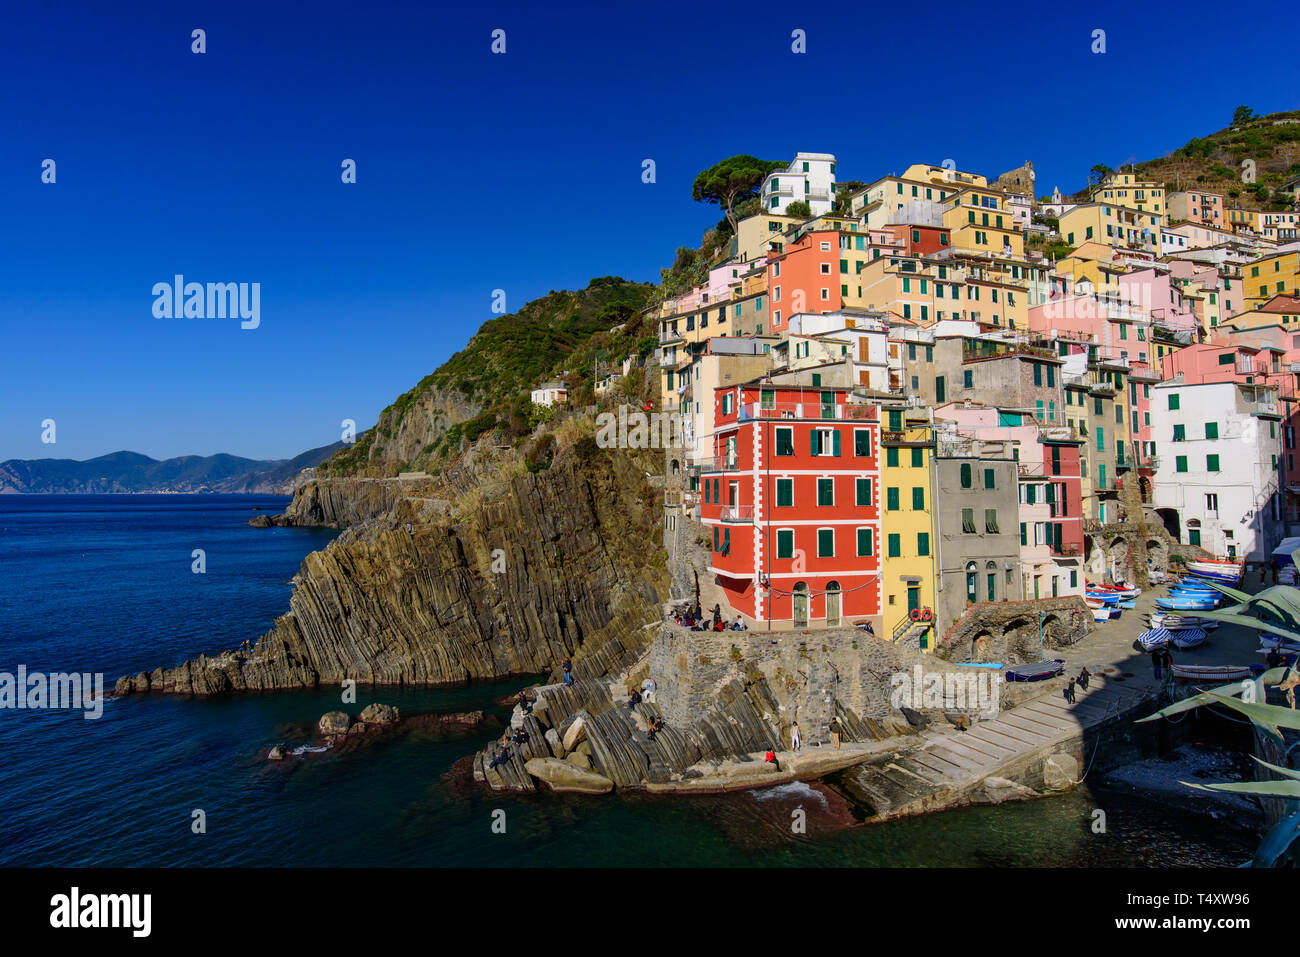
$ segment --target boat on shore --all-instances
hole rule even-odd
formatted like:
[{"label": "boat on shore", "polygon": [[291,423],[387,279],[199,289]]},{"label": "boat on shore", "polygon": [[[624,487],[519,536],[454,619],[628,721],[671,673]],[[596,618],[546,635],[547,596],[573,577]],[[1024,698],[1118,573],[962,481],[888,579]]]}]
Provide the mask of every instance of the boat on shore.
[{"label": "boat on shore", "polygon": [[1219,622],[1200,617],[1169,612],[1153,612],[1148,616],[1149,623],[1154,627],[1164,627],[1170,629],[1185,627],[1194,627],[1209,631],[1219,627]]},{"label": "boat on shore", "polygon": [[1013,682],[1030,682],[1044,680],[1060,675],[1063,671],[1065,663],[1063,659],[1053,659],[1007,667],[1004,672],[1005,680]]},{"label": "boat on shore", "polygon": [[1210,683],[1245,680],[1253,677],[1255,666],[1208,665],[1178,664],[1171,665],[1171,672],[1177,680],[1187,682],[1192,681]]},{"label": "boat on shore", "polygon": [[1186,563],[1185,568],[1191,573],[1232,584],[1239,583],[1243,577],[1244,569],[1244,562],[1220,560],[1195,560]]},{"label": "boat on shore", "polygon": [[1168,640],[1174,647],[1184,650],[1195,648],[1204,644],[1208,637],[1206,632],[1198,628],[1188,628],[1168,629],[1170,636]]},{"label": "boat on shore", "polygon": [[1190,597],[1174,596],[1172,597],[1154,599],[1157,609],[1168,612],[1208,610],[1212,610],[1218,606],[1218,599],[1204,599],[1197,597]]}]

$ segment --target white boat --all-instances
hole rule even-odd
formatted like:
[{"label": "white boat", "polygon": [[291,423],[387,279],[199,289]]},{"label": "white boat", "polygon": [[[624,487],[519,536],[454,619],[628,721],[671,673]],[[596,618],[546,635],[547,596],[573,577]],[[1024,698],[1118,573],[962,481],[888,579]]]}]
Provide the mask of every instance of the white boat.
[{"label": "white boat", "polygon": [[1171,668],[1173,674],[1178,680],[1189,681],[1218,682],[1243,680],[1252,677],[1252,669],[1248,666],[1202,665],[1187,665],[1174,663]]},{"label": "white boat", "polygon": [[1198,628],[1180,628],[1176,629],[1169,629],[1169,643],[1180,649],[1189,649],[1198,647],[1204,644],[1207,638],[1206,632]]},{"label": "white boat", "polygon": [[1187,627],[1193,627],[1208,631],[1218,628],[1220,622],[1195,616],[1181,615],[1163,612],[1153,612],[1149,617],[1150,624],[1154,627],[1164,627],[1168,629]]}]

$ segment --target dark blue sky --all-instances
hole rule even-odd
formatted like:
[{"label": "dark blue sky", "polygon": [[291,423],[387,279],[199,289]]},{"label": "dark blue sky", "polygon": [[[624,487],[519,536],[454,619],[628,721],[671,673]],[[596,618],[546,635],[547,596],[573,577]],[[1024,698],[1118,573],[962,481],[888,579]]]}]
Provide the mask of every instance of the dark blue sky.
[{"label": "dark blue sky", "polygon": [[[869,180],[922,161],[994,175],[1033,159],[1041,192],[1079,188],[1090,165],[1155,157],[1224,125],[1243,102],[1262,112],[1300,108],[1298,41],[1229,4],[958,6],[895,4],[400,5],[324,2],[287,10],[270,3],[11,4],[0,32],[0,143],[0,458],[87,457],[125,448],[160,457],[191,453],[283,457],[338,439],[342,418],[368,427],[382,408],[461,347],[490,313],[492,289],[505,288],[511,312],[530,298],[610,273],[654,281],[678,245],[695,245],[720,214],[689,199],[698,170],[738,151],[787,160],[799,149],[837,153],[840,179]],[[155,319],[151,286],[178,273],[193,281],[261,282],[261,327],[242,331],[237,320]],[[507,54],[490,55],[492,29],[507,30]],[[57,420],[57,445],[41,444],[41,421]],[[358,184],[340,183],[343,159],[358,162]],[[190,53],[193,28],[207,30],[207,54]],[[793,29],[807,30],[808,54],[790,52]],[[1092,30],[1107,30],[1107,54],[1090,53]],[[57,184],[39,182],[43,159],[57,161]],[[641,183],[642,159],[656,160],[658,183]]]}]

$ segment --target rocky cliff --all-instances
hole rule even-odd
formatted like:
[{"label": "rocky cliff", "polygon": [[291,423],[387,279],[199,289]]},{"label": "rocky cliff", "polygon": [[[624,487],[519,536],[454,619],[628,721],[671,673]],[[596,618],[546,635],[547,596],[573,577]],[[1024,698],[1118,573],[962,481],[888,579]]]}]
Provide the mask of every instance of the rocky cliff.
[{"label": "rocky cliff", "polygon": [[566,656],[595,657],[610,640],[633,644],[649,641],[643,624],[657,620],[668,583],[662,553],[653,545],[660,504],[645,475],[652,460],[645,454],[599,449],[589,438],[565,449],[548,469],[532,473],[521,468],[483,469],[498,479],[457,485],[447,476],[426,481],[321,480],[300,488],[288,513],[296,523],[331,525],[348,529],[326,549],[308,555],[296,577],[291,609],[250,650],[217,654],[119,679],[117,693],[155,691],[184,694],[308,687],[351,679],[375,684],[430,684],[550,671]]}]

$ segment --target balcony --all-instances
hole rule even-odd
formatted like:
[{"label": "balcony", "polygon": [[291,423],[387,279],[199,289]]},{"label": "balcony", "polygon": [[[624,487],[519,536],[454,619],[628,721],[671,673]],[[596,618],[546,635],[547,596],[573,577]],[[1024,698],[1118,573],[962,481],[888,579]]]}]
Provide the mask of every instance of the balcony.
[{"label": "balcony", "polygon": [[697,459],[690,467],[701,472],[720,472],[739,471],[743,468],[739,463],[738,458],[734,456],[704,456]]},{"label": "balcony", "polygon": [[1076,557],[1081,554],[1081,546],[1076,543],[1064,543],[1058,547],[1053,545],[1052,554],[1063,556]]},{"label": "balcony", "polygon": [[877,410],[875,406],[838,404],[825,404],[817,402],[805,403],[779,403],[767,406],[756,403],[743,404],[739,410],[739,421],[744,422],[759,419],[834,420],[877,421]]},{"label": "balcony", "polygon": [[721,521],[728,522],[751,523],[755,517],[755,510],[753,505],[728,505],[722,507],[719,516]]}]

